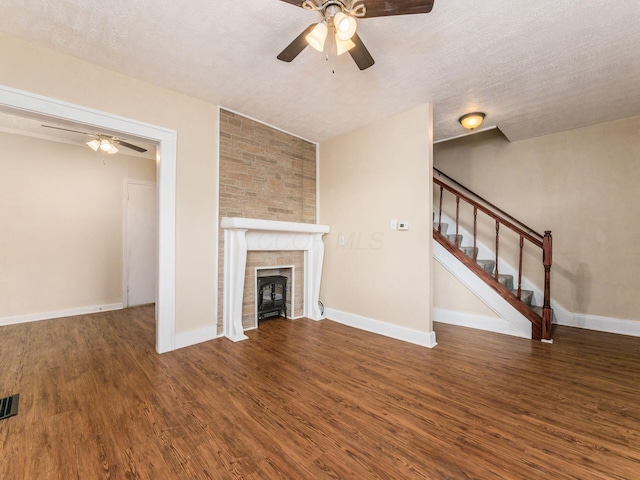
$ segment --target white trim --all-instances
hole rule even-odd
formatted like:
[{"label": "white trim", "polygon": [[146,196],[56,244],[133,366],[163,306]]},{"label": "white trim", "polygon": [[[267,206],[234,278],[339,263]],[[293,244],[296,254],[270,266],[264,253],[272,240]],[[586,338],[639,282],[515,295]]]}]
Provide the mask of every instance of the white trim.
[{"label": "white trim", "polygon": [[175,335],[175,349],[187,347],[222,337],[224,335],[218,335],[217,330],[217,325],[207,327],[197,330],[182,333]]},{"label": "white trim", "polygon": [[436,144],[468,136],[496,129],[499,128],[495,125],[491,125],[493,126],[487,126],[487,127],[476,130],[469,131],[465,133],[446,138],[441,139],[434,142],[432,143]]},{"label": "white trim", "polygon": [[290,314],[285,318],[293,319],[293,314],[295,311],[295,265],[289,265],[265,266],[254,267],[254,279],[256,279],[254,301],[254,327],[246,328],[244,330],[248,330],[252,328],[258,328],[258,313],[257,309],[258,305],[258,292],[257,285],[258,271],[261,270],[291,269],[291,281],[290,288],[291,292],[290,305],[291,305]]},{"label": "white trim", "polygon": [[555,323],[559,325],[592,330],[609,333],[640,337],[640,321],[578,313],[571,312],[556,304],[553,308],[554,310]]},{"label": "white trim", "polygon": [[107,134],[124,135],[133,140],[138,138],[158,145],[156,162],[158,189],[158,279],[156,311],[156,349],[159,354],[174,349],[175,333],[175,239],[177,136],[176,131],[74,104],[0,85],[0,111],[46,121],[53,121],[71,128],[81,128],[92,127]]},{"label": "white trim", "polygon": [[430,348],[437,346],[435,331],[426,332],[384,322],[350,313],[337,310],[330,308],[325,308],[324,314],[327,319],[348,326],[369,332],[385,336],[406,342]]},{"label": "white trim", "polygon": [[318,145],[318,142],[313,141],[300,136],[300,135],[295,134],[276,126],[272,125],[260,120],[242,113],[236,111],[232,109],[219,105],[219,110],[225,110],[229,112],[243,117],[266,126],[279,131],[286,134],[300,139],[313,144]]},{"label": "white trim", "polygon": [[[122,237],[122,263],[123,267],[122,272],[122,300],[123,308],[127,308],[129,306],[128,301],[128,289],[129,281],[128,274],[129,268],[128,245],[129,232],[128,225],[129,204],[128,199],[128,185],[140,185],[153,187],[157,190],[157,182],[146,181],[126,178],[123,181],[123,189],[122,198],[123,202],[122,229],[123,234]],[[154,301],[157,302],[157,297]],[[157,230],[156,232],[156,239],[157,237]]]},{"label": "white trim", "polygon": [[[433,258],[459,280],[497,315],[496,322],[491,323],[490,328],[484,328],[483,316],[476,316],[477,322],[469,323],[470,317],[466,319],[466,326],[483,330],[487,330],[531,339],[532,330],[530,321],[525,317],[488,285],[434,239],[433,244]],[[496,330],[502,325],[503,330]]]},{"label": "white trim", "polygon": [[[218,116],[215,134],[217,139],[216,162],[215,169],[217,173],[217,189],[215,190],[216,200],[216,206],[214,214],[214,217],[216,229],[215,236],[216,240],[215,269],[215,316],[213,323],[217,332],[218,328],[218,322],[221,317],[220,312],[222,305],[219,301],[219,292],[222,288],[219,269],[220,265],[220,258],[219,245],[223,238],[220,234],[221,230],[220,225],[220,149],[221,113],[221,109],[218,104]],[[220,335],[224,332],[219,332],[218,335]]]},{"label": "white trim", "polygon": [[316,144],[316,206],[316,223],[319,224],[320,222],[320,144]]},{"label": "white trim", "polygon": [[531,327],[529,322],[528,331],[521,331],[506,319],[463,312],[434,308],[433,311],[433,321],[436,322],[477,329],[487,331],[530,339],[531,337]]},{"label": "white trim", "polygon": [[31,322],[61,318],[73,316],[83,315],[109,311],[119,310],[123,309],[123,303],[114,303],[112,304],[108,304],[78,307],[63,310],[20,315],[8,317],[0,318],[0,326],[5,326]]}]

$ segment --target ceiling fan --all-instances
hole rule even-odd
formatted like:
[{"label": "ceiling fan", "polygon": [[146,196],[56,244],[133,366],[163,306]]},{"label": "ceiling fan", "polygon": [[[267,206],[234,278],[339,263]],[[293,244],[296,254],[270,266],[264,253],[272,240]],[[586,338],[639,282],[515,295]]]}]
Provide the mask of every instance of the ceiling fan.
[{"label": "ceiling fan", "polygon": [[324,51],[327,38],[335,42],[335,52],[339,55],[348,51],[360,70],[364,70],[376,63],[356,32],[357,26],[356,18],[367,18],[398,15],[428,13],[433,9],[434,0],[280,0],[305,9],[320,12],[323,18],[320,23],[310,25],[277,56],[280,61],[290,62],[294,59],[309,45],[320,52]]},{"label": "ceiling fan", "polygon": [[123,140],[118,137],[103,134],[86,132],[48,125],[42,125],[42,127],[77,133],[95,138],[85,144],[95,151],[99,150],[108,154],[114,154],[118,152],[116,145],[118,145],[143,153],[147,151],[147,149],[134,145]]}]

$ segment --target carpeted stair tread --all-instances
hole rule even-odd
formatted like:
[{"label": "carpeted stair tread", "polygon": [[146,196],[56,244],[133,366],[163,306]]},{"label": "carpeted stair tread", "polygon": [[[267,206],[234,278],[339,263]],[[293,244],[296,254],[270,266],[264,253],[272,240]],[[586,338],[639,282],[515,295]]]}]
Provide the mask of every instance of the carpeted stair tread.
[{"label": "carpeted stair tread", "polygon": [[543,307],[535,306],[530,307],[533,309],[535,313],[542,317],[543,311]]},{"label": "carpeted stair tread", "polygon": [[[473,258],[474,254],[474,247],[470,247],[459,247],[462,252],[470,258]],[[476,256],[477,256],[478,250],[477,246],[475,249]]]},{"label": "carpeted stair tread", "polygon": [[483,268],[487,273],[492,274],[495,268],[495,261],[493,260],[485,260],[479,259],[478,261],[477,259],[477,264]]},{"label": "carpeted stair tread", "polygon": [[450,235],[446,235],[446,237],[451,243],[456,244],[456,236],[458,240],[457,244],[459,245],[462,243],[463,237],[461,234],[456,235],[454,234],[448,234]]},{"label": "carpeted stair tread", "polygon": [[[521,301],[522,301],[529,306],[532,306],[533,296],[533,291],[529,290],[522,289],[521,292]],[[517,289],[513,289],[512,293],[517,296]]]},{"label": "carpeted stair tread", "polygon": [[[446,233],[448,228],[448,224],[444,223],[443,223],[439,225],[441,226],[440,232],[441,234],[446,235]],[[437,231],[438,229],[439,224],[438,222],[434,222],[433,225],[433,229]]]},{"label": "carpeted stair tread", "polygon": [[513,288],[513,275],[503,274],[499,274],[499,280],[498,278],[499,283],[503,285],[506,289],[512,290]]}]

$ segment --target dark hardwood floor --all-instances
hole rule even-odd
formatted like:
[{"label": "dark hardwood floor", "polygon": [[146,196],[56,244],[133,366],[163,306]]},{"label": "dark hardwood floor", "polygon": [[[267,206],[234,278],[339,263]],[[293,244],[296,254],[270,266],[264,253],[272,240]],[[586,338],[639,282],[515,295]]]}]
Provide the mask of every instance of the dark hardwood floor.
[{"label": "dark hardwood floor", "polygon": [[553,345],[436,323],[439,346],[430,350],[328,322],[269,320],[247,334],[251,339],[237,344],[221,339],[161,355],[155,354],[153,307],[140,308],[0,328],[0,397],[20,392],[19,415],[0,421],[0,479],[26,479],[336,479],[640,479],[640,339],[556,326]]}]

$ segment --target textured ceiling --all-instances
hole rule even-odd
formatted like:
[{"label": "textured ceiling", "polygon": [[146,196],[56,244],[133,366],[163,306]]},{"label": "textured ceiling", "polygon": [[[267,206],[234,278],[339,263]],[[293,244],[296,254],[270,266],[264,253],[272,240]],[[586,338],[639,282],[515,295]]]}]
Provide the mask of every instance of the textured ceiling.
[{"label": "textured ceiling", "polygon": [[552,0],[436,0],[431,14],[364,19],[359,22],[359,34],[377,63],[361,73],[347,54],[335,59],[335,74],[319,52],[307,47],[290,65],[276,60],[276,55],[309,24],[318,21],[319,15],[278,0],[135,0],[1,0],[0,5],[0,32],[72,55],[113,70],[219,104],[314,141],[321,141],[427,102],[434,106],[434,133],[436,141],[465,133],[456,118],[472,110],[485,111],[487,125],[496,125],[513,141],[640,114],[640,1]]}]

